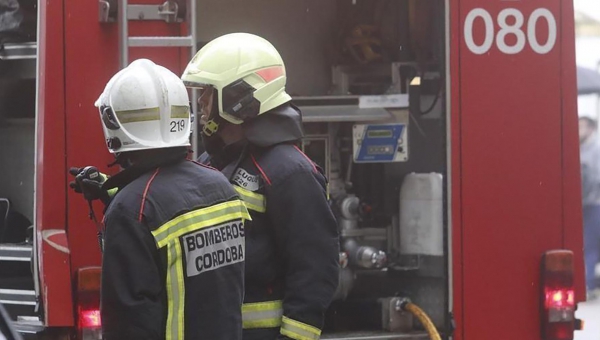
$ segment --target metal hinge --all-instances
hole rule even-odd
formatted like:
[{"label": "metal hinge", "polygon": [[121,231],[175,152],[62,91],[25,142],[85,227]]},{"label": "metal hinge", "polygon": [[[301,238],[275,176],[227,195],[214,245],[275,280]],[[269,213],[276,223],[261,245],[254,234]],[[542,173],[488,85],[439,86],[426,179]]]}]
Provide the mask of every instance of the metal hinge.
[{"label": "metal hinge", "polygon": [[[180,23],[185,21],[186,15],[186,8],[185,1],[169,0],[160,5],[127,5],[127,20],[145,20],[164,21],[168,23]],[[99,22],[106,23],[116,22],[118,15],[118,0],[99,0],[98,15]]]}]

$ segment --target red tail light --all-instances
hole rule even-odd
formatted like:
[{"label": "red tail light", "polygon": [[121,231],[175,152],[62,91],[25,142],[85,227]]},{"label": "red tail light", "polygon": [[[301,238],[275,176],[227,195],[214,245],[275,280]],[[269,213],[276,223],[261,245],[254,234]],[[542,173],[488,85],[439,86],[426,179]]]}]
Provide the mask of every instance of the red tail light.
[{"label": "red tail light", "polygon": [[542,286],[541,293],[541,298],[542,340],[573,340],[576,327],[575,310],[576,310],[574,286],[573,259],[573,252],[565,250],[556,250],[545,253],[542,260],[541,281]]},{"label": "red tail light", "polygon": [[545,287],[545,292],[546,308],[554,308],[552,309],[561,308],[574,308],[575,304],[574,299],[574,289],[552,289]]},{"label": "red tail light", "polygon": [[80,310],[79,315],[80,320],[79,325],[83,328],[88,328],[101,327],[100,312],[99,308],[94,310]]},{"label": "red tail light", "polygon": [[100,298],[100,288],[101,270],[97,267],[91,268],[83,268],[78,271],[77,276],[77,304],[78,326],[78,340],[91,340],[102,339],[101,334]]}]

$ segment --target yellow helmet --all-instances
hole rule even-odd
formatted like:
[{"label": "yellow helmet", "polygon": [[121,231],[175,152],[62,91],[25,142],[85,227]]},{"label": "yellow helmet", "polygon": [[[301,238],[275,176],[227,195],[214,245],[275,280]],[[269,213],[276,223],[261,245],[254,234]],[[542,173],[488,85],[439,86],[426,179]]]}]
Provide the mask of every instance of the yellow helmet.
[{"label": "yellow helmet", "polygon": [[228,122],[235,124],[240,124],[287,102],[292,98],[285,92],[286,78],[285,65],[280,55],[273,45],[265,39],[255,35],[246,33],[233,33],[216,38],[204,46],[194,57],[187,66],[181,78],[186,86],[192,88],[202,88],[211,87],[216,90],[219,115]]}]

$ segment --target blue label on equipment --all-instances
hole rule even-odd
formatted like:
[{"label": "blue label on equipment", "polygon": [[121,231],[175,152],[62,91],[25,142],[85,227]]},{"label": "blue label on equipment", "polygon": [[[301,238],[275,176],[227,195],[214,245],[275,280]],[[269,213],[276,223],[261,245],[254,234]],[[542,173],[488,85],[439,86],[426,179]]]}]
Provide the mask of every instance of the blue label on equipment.
[{"label": "blue label on equipment", "polygon": [[391,124],[389,125],[368,125],[364,132],[356,161],[371,162],[389,162],[393,161],[398,151],[399,144],[399,140],[406,126],[402,124]]}]

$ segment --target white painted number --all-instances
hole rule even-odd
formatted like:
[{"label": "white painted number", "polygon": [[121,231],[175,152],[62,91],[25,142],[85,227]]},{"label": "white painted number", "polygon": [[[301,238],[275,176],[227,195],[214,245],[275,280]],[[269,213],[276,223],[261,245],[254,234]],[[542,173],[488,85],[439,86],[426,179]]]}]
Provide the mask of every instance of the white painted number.
[{"label": "white painted number", "polygon": [[[479,55],[489,52],[494,42],[494,35],[496,45],[501,52],[507,54],[517,54],[523,51],[528,41],[533,51],[539,54],[545,54],[550,52],[556,44],[557,32],[557,28],[556,21],[552,13],[548,9],[540,8],[532,12],[527,23],[527,34],[523,29],[525,19],[523,14],[520,10],[513,8],[508,8],[503,10],[498,14],[497,23],[500,28],[496,35],[492,17],[487,10],[480,8],[475,8],[469,12],[465,19],[464,30],[464,36],[465,42],[470,51]],[[479,45],[474,41],[473,34],[473,26],[477,18],[483,20],[485,33],[483,42]],[[538,21],[543,17],[548,24],[548,36],[547,40],[543,45],[539,42],[536,29]],[[511,46],[507,42],[507,36],[512,36],[517,39]]]},{"label": "white painted number", "polygon": [[[498,23],[501,29],[500,29],[496,38],[496,43],[501,52],[508,54],[516,54],[522,51],[526,43],[525,33],[521,29],[524,22],[524,17],[521,12],[513,8],[509,8],[500,12],[498,18]],[[515,35],[517,42],[512,46],[506,45],[506,37],[509,35]],[[514,18],[514,24],[508,24],[508,18],[510,17]]]},{"label": "white painted number", "polygon": [[[467,45],[472,52],[476,54],[483,54],[487,52],[491,47],[493,43],[494,39],[494,25],[493,20],[489,12],[485,10],[480,8],[476,8],[471,11],[466,17],[464,31],[465,41]],[[474,42],[473,35],[473,25],[476,18],[479,18],[483,19],[485,26],[485,36],[484,41],[482,45],[478,45]]]},{"label": "white painted number", "polygon": [[[528,37],[530,44],[531,48],[537,53],[541,54],[545,54],[549,52],[554,46],[556,41],[557,35],[557,28],[556,21],[552,13],[547,9],[543,8],[539,8],[534,11],[531,15],[528,24]],[[538,20],[542,17],[546,19],[548,27],[548,39],[544,45],[540,45],[537,38],[536,32],[536,28]]]}]

